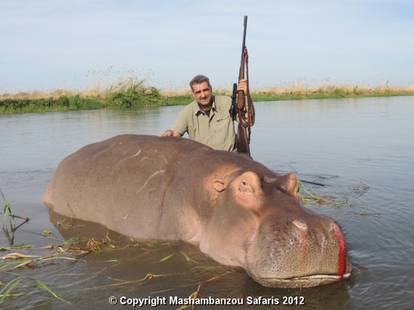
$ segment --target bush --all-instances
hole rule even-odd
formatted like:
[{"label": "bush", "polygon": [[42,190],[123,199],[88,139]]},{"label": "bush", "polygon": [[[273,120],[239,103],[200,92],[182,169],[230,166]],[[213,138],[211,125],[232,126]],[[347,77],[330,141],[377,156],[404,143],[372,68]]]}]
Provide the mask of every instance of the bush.
[{"label": "bush", "polygon": [[106,101],[108,106],[113,106],[128,109],[154,105],[158,103],[162,99],[159,90],[154,87],[146,87],[143,81],[129,80],[126,82],[121,83],[114,87],[109,89],[106,97]]}]

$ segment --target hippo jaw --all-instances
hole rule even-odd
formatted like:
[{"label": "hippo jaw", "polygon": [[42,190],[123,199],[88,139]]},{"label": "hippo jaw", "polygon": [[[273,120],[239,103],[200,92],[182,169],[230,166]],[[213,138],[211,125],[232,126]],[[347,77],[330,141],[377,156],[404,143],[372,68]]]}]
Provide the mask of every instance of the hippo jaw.
[{"label": "hippo jaw", "polygon": [[258,277],[248,272],[249,275],[257,282],[262,285],[266,287],[289,288],[306,288],[318,286],[325,285],[341,281],[341,280],[349,278],[351,274],[350,272],[346,273],[342,276],[338,275],[320,274],[305,276],[296,277],[281,279],[283,278],[262,277]]},{"label": "hippo jaw", "polygon": [[[254,240],[247,249],[244,267],[249,275],[257,282],[266,287],[291,288],[306,288],[334,283],[350,277],[352,268],[351,262],[346,253],[344,236],[338,225],[329,218],[309,213],[308,224],[296,220],[290,221],[278,221],[273,217],[267,220],[255,233]],[[278,229],[279,234],[274,234],[275,229]]]},{"label": "hippo jaw", "polygon": [[276,273],[269,275],[261,274],[255,269],[258,269],[248,265],[244,267],[246,271],[256,282],[266,287],[289,288],[306,288],[330,284],[341,281],[350,277],[351,275],[352,266],[349,260],[347,260],[345,272],[340,274],[326,273],[317,273],[305,275],[294,275],[290,277],[285,275],[280,276]]}]

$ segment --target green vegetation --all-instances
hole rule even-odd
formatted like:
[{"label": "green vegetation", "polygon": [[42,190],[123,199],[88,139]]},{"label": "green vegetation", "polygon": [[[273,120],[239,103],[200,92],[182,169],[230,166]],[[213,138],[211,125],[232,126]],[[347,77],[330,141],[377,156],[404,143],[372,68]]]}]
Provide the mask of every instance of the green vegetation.
[{"label": "green vegetation", "polygon": [[[53,303],[61,307],[65,304],[71,306],[71,302],[63,298],[71,290],[89,291],[142,285],[154,280],[166,278],[172,278],[183,275],[179,272],[159,273],[147,272],[145,276],[138,276],[138,278],[114,278],[110,276],[112,270],[121,264],[126,253],[133,250],[136,256],[150,257],[164,265],[174,264],[173,260],[183,260],[193,268],[197,270],[197,274],[211,270],[211,262],[207,260],[200,263],[191,258],[189,254],[171,247],[172,243],[156,241],[138,242],[131,239],[127,242],[113,243],[108,234],[103,239],[70,239],[65,241],[56,239],[58,243],[50,244],[45,247],[4,247],[5,254],[0,255],[0,301],[0,307],[12,308],[15,303],[22,299],[27,301],[28,295],[37,297],[36,307],[42,308]],[[75,263],[87,255],[99,254],[102,250],[107,254],[101,260],[97,255],[88,262],[96,265],[98,269],[92,268],[86,273],[77,272],[67,273],[68,264]],[[44,275],[48,273],[48,266],[52,266],[53,270],[61,268],[63,272],[53,275],[59,280],[51,281]],[[230,273],[228,271],[202,282],[206,283]],[[32,233],[47,239],[53,232],[44,234],[44,229],[42,233]],[[221,271],[223,266],[215,266],[215,271]],[[108,255],[115,255],[108,260]],[[35,252],[36,250],[36,255],[26,254]],[[166,255],[166,251],[174,251]]]},{"label": "green vegetation", "polygon": [[[183,105],[191,102],[192,98],[190,91],[163,91],[157,88],[146,85],[144,80],[139,80],[131,78],[122,81],[103,90],[95,89],[79,92],[59,90],[43,93],[38,92],[10,94],[0,94],[0,114],[8,114],[38,112],[55,111],[85,110],[106,108],[131,109],[152,106]],[[391,96],[414,95],[414,87],[393,87],[388,85],[379,87],[345,86],[304,87],[300,86],[276,87],[252,91],[252,97],[254,101],[265,101],[311,99],[339,98],[374,97]],[[230,95],[230,90],[217,90],[216,94]]]},{"label": "green vegetation", "polygon": [[81,92],[64,91],[60,90],[47,93],[20,93],[11,95],[7,94],[0,95],[0,114],[28,113],[33,112],[61,111],[80,110],[85,110],[105,108],[114,108],[129,109],[150,106],[158,106],[162,100],[159,90],[153,87],[148,87],[144,85],[144,81],[140,81],[133,79],[128,79],[110,87],[104,90],[92,90]]},{"label": "green vegetation", "polygon": [[[19,216],[13,213],[10,203],[9,203],[1,189],[0,190],[0,194],[3,200],[2,221],[2,229],[11,246],[13,246],[14,242],[14,235],[17,230],[23,225],[29,221],[29,218]],[[17,224],[16,219],[21,220],[20,224]],[[0,247],[1,250],[4,247]]]},{"label": "green vegetation", "polygon": [[310,88],[301,87],[279,88],[271,88],[264,90],[253,92],[252,95],[254,101],[265,101],[288,100],[312,99],[345,98],[374,97],[401,96],[414,95],[414,87],[395,87],[385,86],[370,88],[372,87],[354,86],[339,86],[329,85],[329,86]]}]

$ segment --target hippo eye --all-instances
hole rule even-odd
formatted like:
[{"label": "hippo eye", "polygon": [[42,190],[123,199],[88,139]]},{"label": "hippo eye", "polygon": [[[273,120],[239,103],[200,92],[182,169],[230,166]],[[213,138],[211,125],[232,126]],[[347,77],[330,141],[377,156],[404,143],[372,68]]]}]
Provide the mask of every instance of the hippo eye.
[{"label": "hippo eye", "polygon": [[250,184],[247,181],[243,180],[240,182],[239,189],[240,191],[246,193],[253,193],[254,191]]}]

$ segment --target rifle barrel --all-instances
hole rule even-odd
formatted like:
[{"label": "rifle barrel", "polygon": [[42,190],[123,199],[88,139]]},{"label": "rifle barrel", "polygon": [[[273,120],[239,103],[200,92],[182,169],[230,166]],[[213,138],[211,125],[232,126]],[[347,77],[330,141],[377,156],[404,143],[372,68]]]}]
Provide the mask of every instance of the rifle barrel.
[{"label": "rifle barrel", "polygon": [[[245,45],[247,29],[247,22],[248,16],[244,16],[244,24],[243,37],[242,44],[241,57],[240,66],[242,66],[243,60],[243,56],[244,50],[246,45]],[[238,79],[240,82],[241,74],[240,69],[239,71],[239,79]]]}]

